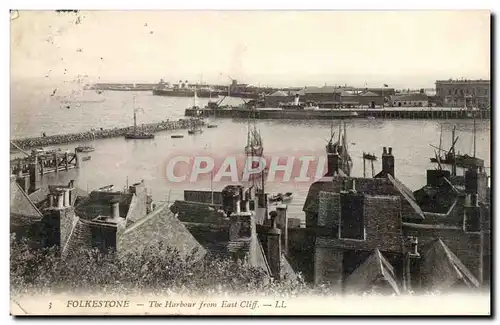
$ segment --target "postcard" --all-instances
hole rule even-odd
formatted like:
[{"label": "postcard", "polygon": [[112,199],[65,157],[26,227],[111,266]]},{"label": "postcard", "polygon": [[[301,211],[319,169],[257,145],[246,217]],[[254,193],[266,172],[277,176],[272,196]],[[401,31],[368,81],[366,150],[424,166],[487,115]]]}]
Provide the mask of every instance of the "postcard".
[{"label": "postcard", "polygon": [[491,154],[490,11],[169,11],[11,10],[10,149],[10,313],[15,316],[54,315],[326,315],[330,316],[389,315],[491,315]]}]

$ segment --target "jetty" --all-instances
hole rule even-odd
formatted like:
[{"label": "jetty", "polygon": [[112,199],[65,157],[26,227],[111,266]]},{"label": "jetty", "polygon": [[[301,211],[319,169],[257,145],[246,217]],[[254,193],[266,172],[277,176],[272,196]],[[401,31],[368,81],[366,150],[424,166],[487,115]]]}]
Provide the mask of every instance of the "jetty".
[{"label": "jetty", "polygon": [[314,109],[304,109],[296,108],[292,109],[280,108],[223,107],[225,108],[206,108],[202,109],[197,112],[191,109],[185,109],[185,116],[190,117],[196,114],[206,117],[237,118],[243,118],[248,117],[250,113],[255,119],[301,119],[305,120],[310,119],[316,120],[327,119],[350,119],[354,118],[371,119],[474,119],[490,119],[490,110],[475,110],[460,108],[438,107],[407,107],[403,108],[399,107],[371,108],[347,108],[325,109],[318,108]]},{"label": "jetty", "polygon": [[[97,129],[90,131],[83,132],[62,134],[16,139],[11,140],[15,145],[11,144],[11,150],[17,150],[16,146],[25,149],[77,142],[84,141],[88,141],[96,139],[102,139],[116,137],[122,137],[134,130],[134,125],[120,128],[116,127],[111,129]],[[192,121],[182,119],[175,121],[166,121],[144,124],[138,127],[141,131],[153,133],[156,132],[180,129],[187,129],[192,127]],[[199,120],[195,123],[200,123],[202,127],[205,121]]]}]

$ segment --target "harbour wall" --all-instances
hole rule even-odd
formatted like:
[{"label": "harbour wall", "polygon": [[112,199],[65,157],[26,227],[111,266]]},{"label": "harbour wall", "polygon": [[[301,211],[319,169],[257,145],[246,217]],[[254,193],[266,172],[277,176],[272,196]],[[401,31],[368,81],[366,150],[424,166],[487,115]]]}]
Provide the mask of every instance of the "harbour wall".
[{"label": "harbour wall", "polygon": [[[246,118],[250,117],[258,119],[315,119],[319,120],[324,119],[339,119],[362,118],[389,119],[474,119],[490,119],[490,110],[474,110],[443,108],[403,109],[394,108],[378,109],[335,109],[331,110],[327,109],[307,110],[273,109],[258,109],[254,110],[246,109],[230,109],[201,109],[201,115],[205,117],[240,118]],[[184,115],[188,117],[197,115],[196,110],[190,109],[186,109]]]},{"label": "harbour wall", "polygon": [[[124,136],[127,133],[133,131],[133,126],[109,129],[97,129],[90,131],[66,134],[51,135],[43,137],[35,137],[16,139],[12,140],[18,146],[25,149],[54,145],[84,141],[90,141],[94,139],[101,139]],[[185,119],[180,119],[176,121],[165,121],[138,125],[136,129],[148,132],[155,132],[190,128],[193,122]],[[204,121],[197,121],[195,122],[204,125]],[[11,150],[16,150],[16,149],[11,143]]]}]

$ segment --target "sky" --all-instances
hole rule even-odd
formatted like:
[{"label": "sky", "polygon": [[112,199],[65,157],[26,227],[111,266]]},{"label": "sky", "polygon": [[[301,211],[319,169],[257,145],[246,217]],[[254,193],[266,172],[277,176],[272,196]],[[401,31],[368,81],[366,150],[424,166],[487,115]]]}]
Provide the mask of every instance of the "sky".
[{"label": "sky", "polygon": [[381,87],[384,83],[397,88],[433,87],[436,80],[461,77],[490,79],[490,12],[484,11],[82,11],[77,14],[61,14],[51,11],[19,11],[18,17],[11,21],[11,80],[27,80],[59,83],[65,80],[84,80],[88,82],[157,82],[161,78],[173,82],[183,80],[228,84],[231,77],[242,83],[279,86],[330,85],[347,84],[353,86]]}]

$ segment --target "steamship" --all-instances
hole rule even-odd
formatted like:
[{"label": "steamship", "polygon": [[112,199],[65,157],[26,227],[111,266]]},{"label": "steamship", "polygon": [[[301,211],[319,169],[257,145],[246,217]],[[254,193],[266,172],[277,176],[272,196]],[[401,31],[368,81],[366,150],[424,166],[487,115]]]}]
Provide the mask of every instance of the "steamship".
[{"label": "steamship", "polygon": [[153,87],[153,95],[159,96],[182,97],[190,97],[194,96],[195,91],[198,97],[205,98],[210,98],[219,96],[218,92],[208,87],[193,87],[189,85],[187,79],[185,82],[179,81],[178,84],[171,85],[168,83],[164,83],[162,79],[154,89]]}]

